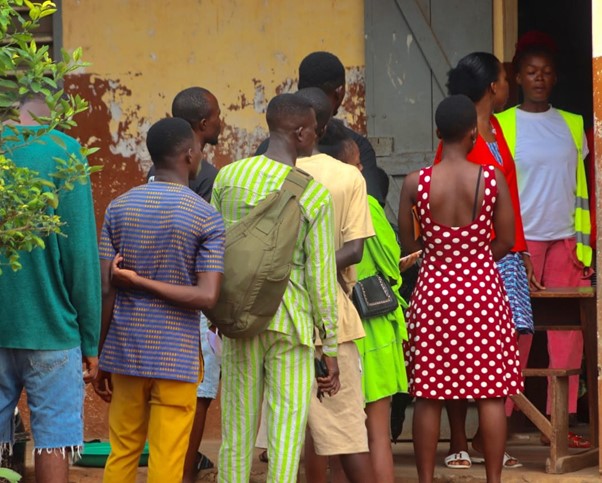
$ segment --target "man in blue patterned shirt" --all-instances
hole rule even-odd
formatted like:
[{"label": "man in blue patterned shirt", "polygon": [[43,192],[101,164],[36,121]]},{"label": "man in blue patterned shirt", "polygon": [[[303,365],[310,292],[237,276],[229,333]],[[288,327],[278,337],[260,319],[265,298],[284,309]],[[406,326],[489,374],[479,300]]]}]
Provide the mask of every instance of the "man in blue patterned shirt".
[{"label": "man in blue patterned shirt", "polygon": [[99,247],[103,293],[103,302],[100,350],[100,373],[95,383],[96,392],[111,404],[109,414],[111,451],[104,474],[104,482],[134,482],[140,454],[147,438],[150,446],[149,481],[180,482],[191,428],[195,412],[197,383],[202,376],[202,360],[199,349],[199,310],[213,307],[218,297],[223,270],[224,228],[221,217],[217,211],[188,188],[188,181],[196,176],[201,158],[200,145],[188,123],[178,117],[160,120],[149,129],[147,146],[156,169],[155,182],[134,188],[116,199],[107,208]]}]

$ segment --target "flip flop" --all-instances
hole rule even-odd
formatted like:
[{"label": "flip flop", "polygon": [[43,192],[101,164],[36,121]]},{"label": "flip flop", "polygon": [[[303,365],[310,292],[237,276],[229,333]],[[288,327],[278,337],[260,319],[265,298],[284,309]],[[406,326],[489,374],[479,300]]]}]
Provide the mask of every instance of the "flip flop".
[{"label": "flip flop", "polygon": [[[517,458],[512,456],[506,452],[504,452],[503,461],[503,468],[507,469],[511,469],[523,467],[523,465]],[[482,457],[471,457],[472,462],[476,464],[484,464],[486,460]],[[508,464],[509,461],[515,461],[515,464]]]},{"label": "flip flop", "polygon": [[[510,455],[506,452],[504,452],[503,463],[503,468],[508,469],[518,468],[523,467],[523,465],[517,458]],[[509,464],[507,463],[512,460],[516,462],[515,464]]]},{"label": "flip flop", "polygon": [[444,458],[444,463],[447,468],[454,469],[469,469],[472,465],[471,457],[469,455],[466,451],[461,451],[459,452],[450,454]]}]

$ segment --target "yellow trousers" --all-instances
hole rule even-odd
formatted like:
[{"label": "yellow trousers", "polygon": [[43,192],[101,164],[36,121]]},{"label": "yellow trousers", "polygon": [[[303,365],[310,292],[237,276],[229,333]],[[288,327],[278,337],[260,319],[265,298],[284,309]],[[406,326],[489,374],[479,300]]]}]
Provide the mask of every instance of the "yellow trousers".
[{"label": "yellow trousers", "polygon": [[135,483],[139,459],[147,437],[149,442],[149,454],[148,483],[181,483],[185,458],[196,408],[196,384],[170,380],[154,379],[112,374],[113,393],[109,411],[109,423],[111,450],[104,472],[103,483]]}]

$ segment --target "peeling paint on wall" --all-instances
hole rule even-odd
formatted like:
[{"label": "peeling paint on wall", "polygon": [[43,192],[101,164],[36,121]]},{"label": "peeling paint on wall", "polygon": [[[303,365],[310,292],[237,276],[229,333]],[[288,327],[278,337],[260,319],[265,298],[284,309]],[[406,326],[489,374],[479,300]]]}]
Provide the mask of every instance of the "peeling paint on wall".
[{"label": "peeling paint on wall", "polygon": [[[253,154],[258,146],[268,135],[267,126],[264,119],[264,115],[269,101],[274,95],[293,92],[297,90],[298,78],[288,78],[277,84],[270,95],[266,97],[266,88],[260,79],[252,79],[254,87],[254,95],[252,103],[243,92],[239,92],[236,102],[222,109],[223,121],[222,132],[218,145],[214,147],[209,146],[205,148],[206,158],[216,166],[221,167],[229,163]],[[346,95],[338,115],[342,118],[354,129],[362,133],[366,133],[365,92],[364,68],[359,66],[346,68]],[[257,113],[261,114],[262,123],[251,130],[230,123],[231,114],[244,110],[246,108],[251,108]]]},{"label": "peeling paint on wall", "polygon": [[[150,162],[145,146],[145,137],[149,126],[170,112],[172,98],[182,89],[195,85],[207,88],[216,95],[222,110],[223,130],[219,146],[206,147],[206,157],[218,167],[251,154],[267,135],[265,112],[269,100],[277,93],[296,91],[298,63],[311,51],[325,50],[335,53],[347,67],[347,94],[339,114],[351,127],[363,133],[366,129],[364,74],[364,2],[360,0],[341,2],[314,2],[250,0],[167,0],[156,2],[109,0],[100,1],[62,0],[63,46],[67,51],[82,46],[85,60],[92,64],[83,71],[71,75],[66,84],[67,89],[89,100],[91,109],[77,118],[79,126],[70,133],[85,143],[101,148],[90,159],[90,164],[103,165],[104,169],[92,178],[98,227],[100,227],[105,208],[112,199],[144,181]],[[97,409],[93,399],[86,402],[86,433],[106,437],[106,426],[91,430],[91,412]],[[102,402],[98,422],[102,423],[105,407]]]},{"label": "peeling paint on wall", "polygon": [[[143,109],[133,98],[132,90],[118,79],[105,79],[93,74],[77,74],[69,77],[66,87],[67,91],[80,94],[90,102],[90,110],[78,118],[79,126],[72,132],[82,143],[99,147],[100,151],[91,157],[90,163],[104,165],[103,171],[94,180],[98,222],[102,220],[101,216],[109,202],[124,191],[143,182],[151,163],[145,144],[146,132],[154,122],[168,113],[164,112],[152,119],[142,116]],[[268,135],[265,121],[250,130],[232,123],[233,114],[249,108],[263,117],[270,98],[277,94],[297,91],[297,78],[287,78],[276,85],[271,94],[266,94],[265,86],[260,79],[252,79],[254,94],[251,101],[241,90],[235,103],[222,107],[223,127],[218,146],[206,148],[206,158],[219,167],[252,154],[260,143]],[[366,126],[364,68],[357,66],[346,69],[347,88],[344,101],[339,113],[353,129],[364,132]]]},{"label": "peeling paint on wall", "polygon": [[[602,170],[602,56],[592,58],[593,80],[593,91],[594,135],[596,159],[595,158],[597,172],[596,185],[598,187],[597,200],[597,211],[602,214],[602,185],[600,181]],[[602,243],[598,243],[598,256],[602,258]],[[602,224],[598,222],[598,233],[602,235]],[[599,45],[598,50],[602,51],[602,45]],[[600,38],[602,44],[602,35]]]},{"label": "peeling paint on wall", "polygon": [[341,109],[339,115],[345,118],[351,128],[365,135],[367,127],[367,120],[365,106],[365,98],[366,94],[365,85],[365,71],[364,67],[357,66],[346,69],[346,95]]},{"label": "peeling paint on wall", "polygon": [[[94,192],[97,226],[101,225],[105,209],[110,201],[132,187],[144,182],[143,165],[144,156],[142,152],[143,140],[143,131],[138,129],[148,122],[137,118],[137,114],[124,109],[120,98],[131,95],[131,91],[117,80],[109,80],[88,74],[70,75],[65,83],[66,92],[77,93],[88,100],[90,109],[77,117],[78,126],[68,133],[79,139],[82,144],[90,145],[100,148],[98,152],[89,157],[90,165],[103,165],[103,170],[94,175],[92,182]],[[138,128],[137,134],[132,134],[133,130]]]}]

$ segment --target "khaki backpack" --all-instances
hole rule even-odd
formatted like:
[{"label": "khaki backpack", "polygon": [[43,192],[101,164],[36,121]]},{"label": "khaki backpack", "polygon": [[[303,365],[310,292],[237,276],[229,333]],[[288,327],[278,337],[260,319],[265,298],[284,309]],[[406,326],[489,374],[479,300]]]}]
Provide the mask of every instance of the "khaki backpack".
[{"label": "khaki backpack", "polygon": [[278,310],[288,284],[292,266],[292,260],[301,222],[301,209],[298,202],[311,178],[308,174],[294,167],[286,178],[280,190],[270,194],[256,206],[243,218],[229,227],[226,231],[224,266],[224,276],[218,301],[213,309],[205,312],[210,321],[225,335],[232,338],[252,337],[265,330]]}]

